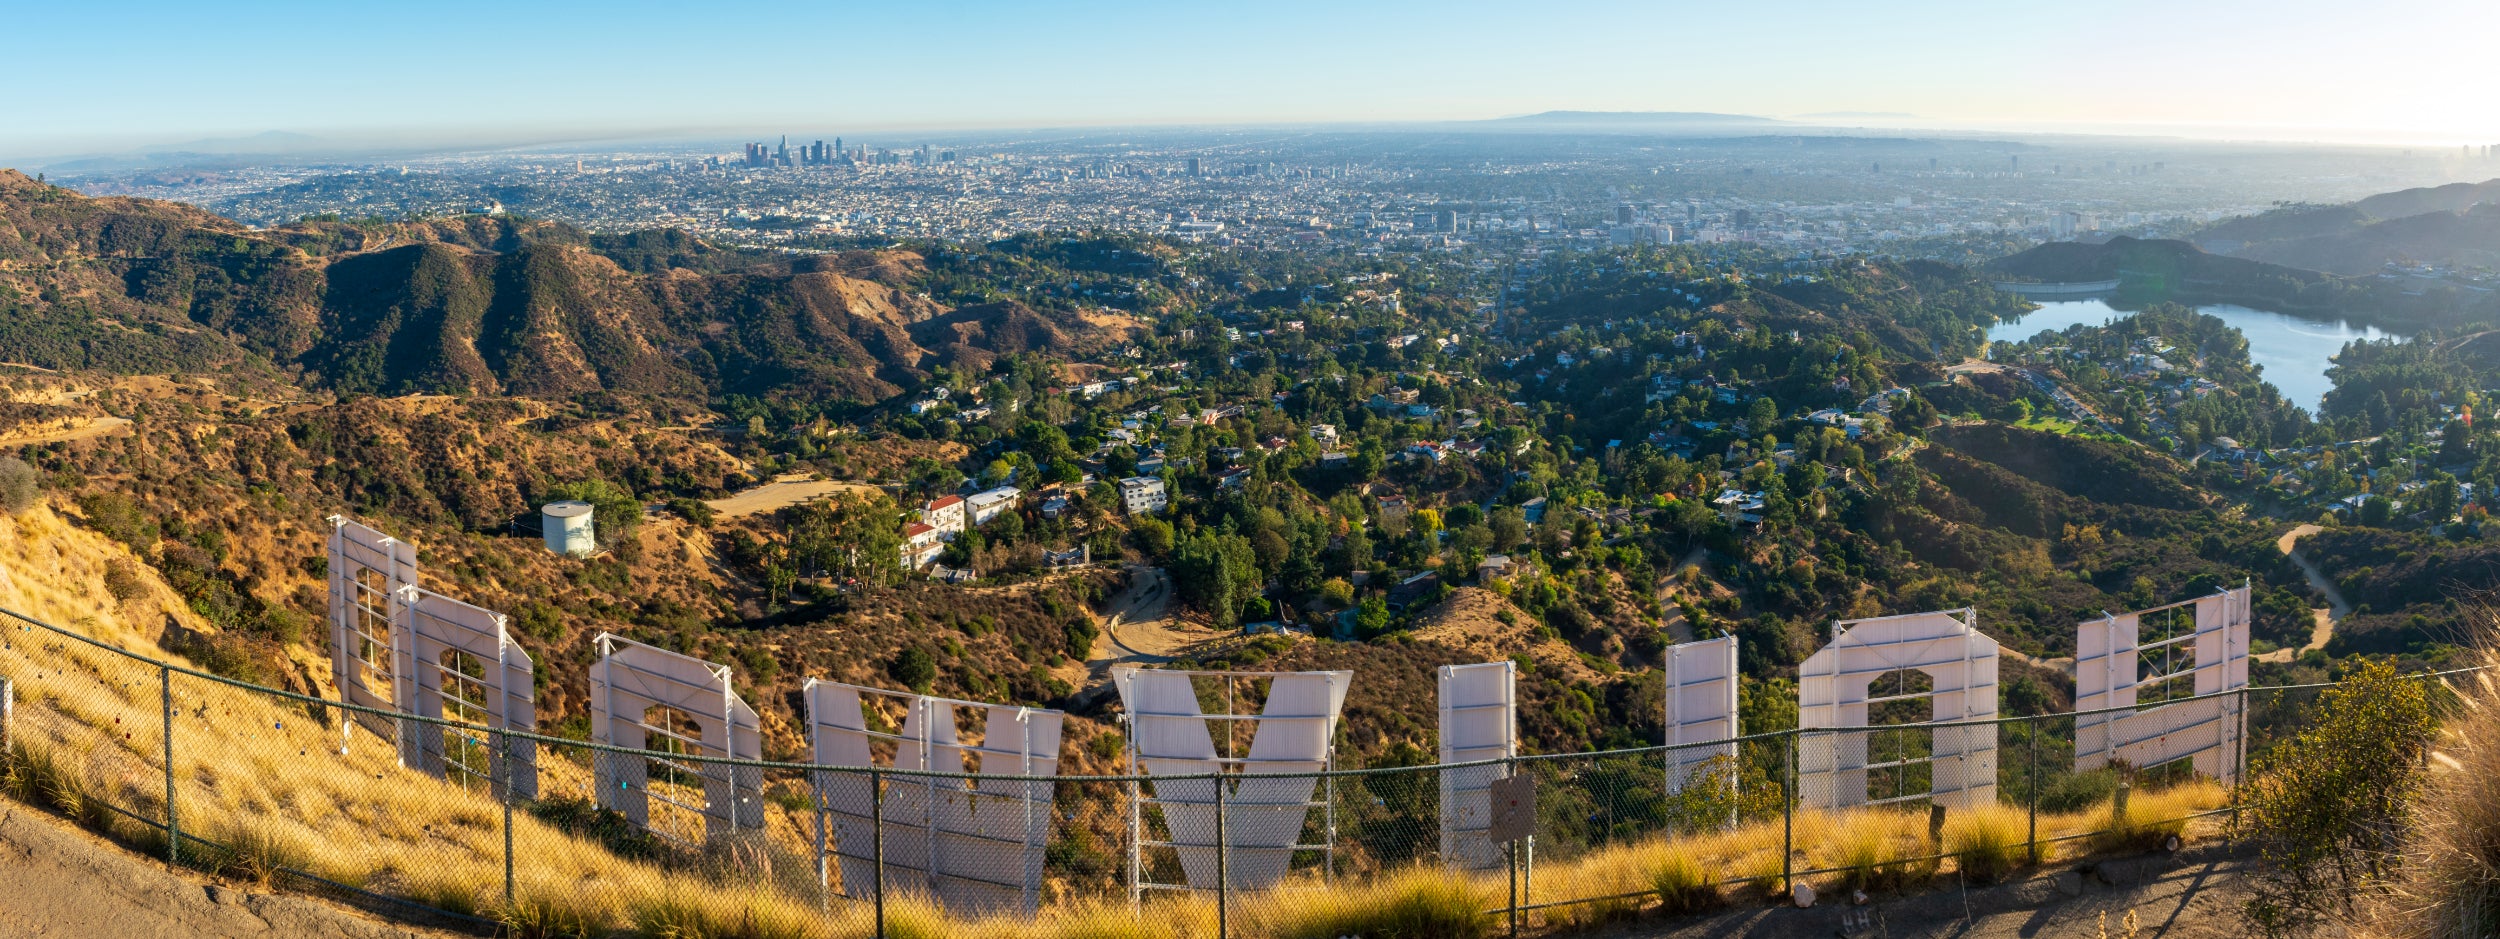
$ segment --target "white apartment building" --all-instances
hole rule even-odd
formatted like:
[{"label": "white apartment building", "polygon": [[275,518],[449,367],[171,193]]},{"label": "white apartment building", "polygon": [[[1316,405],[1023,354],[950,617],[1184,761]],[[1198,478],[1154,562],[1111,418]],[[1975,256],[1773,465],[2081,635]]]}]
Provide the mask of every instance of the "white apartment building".
[{"label": "white apartment building", "polygon": [[1169,503],[1169,497],[1163,481],[1159,478],[1140,476],[1120,480],[1120,488],[1126,513],[1131,515],[1152,514],[1160,513]]}]

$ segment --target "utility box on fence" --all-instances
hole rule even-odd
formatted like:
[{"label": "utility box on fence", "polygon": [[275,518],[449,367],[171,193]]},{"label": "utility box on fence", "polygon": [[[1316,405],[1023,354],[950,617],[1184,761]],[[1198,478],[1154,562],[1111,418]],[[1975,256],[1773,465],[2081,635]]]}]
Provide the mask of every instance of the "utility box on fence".
[{"label": "utility box on fence", "polygon": [[1522,772],[1494,780],[1491,784],[1491,820],[1487,838],[1495,843],[1511,843],[1534,836],[1537,815],[1535,774]]}]

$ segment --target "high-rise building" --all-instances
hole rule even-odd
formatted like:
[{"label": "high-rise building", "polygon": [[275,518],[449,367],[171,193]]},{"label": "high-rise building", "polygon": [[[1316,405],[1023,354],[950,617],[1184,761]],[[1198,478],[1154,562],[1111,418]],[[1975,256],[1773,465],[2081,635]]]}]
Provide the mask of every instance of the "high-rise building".
[{"label": "high-rise building", "polygon": [[1185,159],[1185,171],[1187,175],[1194,177],[1202,175],[1202,167],[1200,158],[1193,156]]},{"label": "high-rise building", "polygon": [[1629,203],[1621,203],[1616,206],[1615,213],[1615,221],[1621,225],[1629,225],[1634,222],[1635,214],[1634,207]]}]

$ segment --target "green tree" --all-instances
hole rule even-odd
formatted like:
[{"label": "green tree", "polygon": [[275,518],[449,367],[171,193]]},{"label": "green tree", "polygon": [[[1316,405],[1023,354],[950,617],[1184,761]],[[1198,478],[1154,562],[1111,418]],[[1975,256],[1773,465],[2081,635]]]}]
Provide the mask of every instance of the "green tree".
[{"label": "green tree", "polygon": [[1355,620],[1355,633],[1358,638],[1369,640],[1386,633],[1393,621],[1390,611],[1384,599],[1377,596],[1365,598],[1357,608]]},{"label": "green tree", "polygon": [[570,500],[588,503],[594,507],[593,518],[595,533],[602,544],[615,545],[623,542],[636,530],[643,518],[643,506],[632,490],[607,480],[594,478],[555,486],[547,491],[541,502]]},{"label": "green tree", "polygon": [[912,646],[902,650],[889,664],[889,676],[920,694],[928,693],[937,675],[936,663],[930,654],[920,647]]},{"label": "green tree", "polygon": [[1132,526],[1138,545],[1150,557],[1160,559],[1168,556],[1173,552],[1175,545],[1174,530],[1169,523],[1157,518],[1145,517],[1136,520]]},{"label": "green tree", "polygon": [[809,573],[822,573],[838,579],[856,579],[867,584],[888,584],[903,574],[899,562],[901,546],[900,511],[883,492],[849,493],[783,510],[782,523],[796,564]]},{"label": "green tree", "polygon": [[1777,403],[1768,396],[1754,398],[1748,408],[1747,415],[1748,426],[1754,434],[1762,434],[1771,432],[1780,414]]},{"label": "green tree", "polygon": [[1209,611],[1218,626],[1237,626],[1242,605],[1261,593],[1264,581],[1258,567],[1255,551],[1248,539],[1228,532],[1201,531],[1183,539],[1173,552],[1171,570],[1182,597]]}]

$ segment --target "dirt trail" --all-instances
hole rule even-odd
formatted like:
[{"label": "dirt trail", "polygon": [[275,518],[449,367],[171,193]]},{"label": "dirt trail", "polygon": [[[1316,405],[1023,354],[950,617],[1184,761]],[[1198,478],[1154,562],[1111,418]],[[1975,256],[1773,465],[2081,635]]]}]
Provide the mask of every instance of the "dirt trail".
[{"label": "dirt trail", "polygon": [[232,886],[169,870],[166,865],[105,842],[50,815],[18,803],[0,800],[0,935],[30,939],[162,936],[275,939],[446,939],[457,934],[386,923],[356,911],[299,896],[268,893],[266,888]]},{"label": "dirt trail", "polygon": [[2327,598],[2330,604],[2329,608],[2313,609],[2313,625],[2309,641],[2298,649],[2286,648],[2252,656],[2257,662],[2286,663],[2309,651],[2323,648],[2332,639],[2335,624],[2351,612],[2351,607],[2331,580],[2312,562],[2298,552],[2295,544],[2300,538],[2322,531],[2320,525],[2304,524],[2292,529],[2278,539],[2277,548],[2301,569],[2309,585]]},{"label": "dirt trail", "polygon": [[1711,574],[1707,564],[1707,551],[1705,547],[1696,546],[1678,561],[1662,585],[1659,594],[1660,600],[1671,608],[1662,623],[1675,643],[1693,642],[1697,637],[1690,623],[1679,610],[1672,610],[1673,601],[1682,589],[1681,573],[1687,568],[1698,568],[1705,578]]},{"label": "dirt trail", "polygon": [[1134,662],[1154,664],[1169,662],[1180,649],[1212,636],[1178,630],[1168,616],[1174,587],[1167,573],[1158,567],[1131,567],[1131,584],[1111,605],[1112,611],[1105,621],[1105,633],[1111,642],[1097,645],[1094,658],[1106,675],[1109,664]]},{"label": "dirt trail", "polygon": [[2060,864],[2029,878],[2001,885],[1963,888],[1949,882],[1912,896],[1881,896],[1864,906],[1849,906],[1845,899],[1826,896],[1815,908],[1757,907],[1672,923],[1631,924],[1590,934],[1591,939],[1824,939],[1835,935],[1860,939],[2021,939],[2129,935],[2123,920],[2130,911],[2136,915],[2136,939],[2246,939],[2252,932],[2238,910],[2250,894],[2242,872],[2247,861],[2218,846],[2193,847],[2178,854],[2106,859],[2086,870]]},{"label": "dirt trail", "polygon": [[130,420],[122,417],[104,416],[87,420],[77,426],[24,436],[0,435],[0,445],[11,446],[31,445],[81,440],[103,435],[130,424]]},{"label": "dirt trail", "polygon": [[773,482],[745,490],[707,503],[721,518],[734,518],[773,511],[846,492],[876,492],[876,487],[865,484],[826,480],[778,479]]}]

